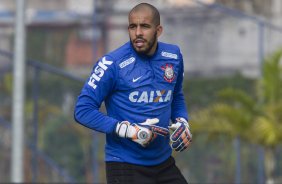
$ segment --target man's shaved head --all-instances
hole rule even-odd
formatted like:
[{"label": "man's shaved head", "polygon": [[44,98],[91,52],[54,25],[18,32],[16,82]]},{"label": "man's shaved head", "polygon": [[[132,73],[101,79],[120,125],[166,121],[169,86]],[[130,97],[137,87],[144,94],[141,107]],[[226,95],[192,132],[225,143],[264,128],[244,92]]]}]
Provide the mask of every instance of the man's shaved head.
[{"label": "man's shaved head", "polygon": [[137,5],[133,8],[132,9],[129,13],[129,17],[132,13],[139,12],[140,10],[140,12],[148,10],[150,10],[152,14],[152,18],[153,22],[155,25],[156,26],[160,25],[160,15],[158,10],[157,9],[157,8],[150,4],[146,3],[141,3]]}]

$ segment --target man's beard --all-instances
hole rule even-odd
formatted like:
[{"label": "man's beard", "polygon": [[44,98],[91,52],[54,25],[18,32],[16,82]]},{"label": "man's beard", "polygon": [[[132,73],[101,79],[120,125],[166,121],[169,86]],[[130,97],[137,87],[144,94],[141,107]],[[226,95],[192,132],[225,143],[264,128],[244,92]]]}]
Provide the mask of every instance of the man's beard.
[{"label": "man's beard", "polygon": [[148,41],[148,47],[147,49],[142,51],[141,49],[141,51],[136,49],[134,46],[134,43],[132,42],[135,42],[130,39],[134,49],[138,54],[144,55],[148,55],[148,54],[151,50],[157,41],[157,32],[156,32],[153,37],[151,41]]}]

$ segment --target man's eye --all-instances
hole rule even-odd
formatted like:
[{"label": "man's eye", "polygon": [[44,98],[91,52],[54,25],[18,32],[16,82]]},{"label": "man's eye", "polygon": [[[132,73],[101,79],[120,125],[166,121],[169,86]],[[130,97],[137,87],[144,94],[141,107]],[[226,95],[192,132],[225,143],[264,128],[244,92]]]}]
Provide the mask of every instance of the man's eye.
[{"label": "man's eye", "polygon": [[150,25],[142,25],[143,28],[150,28]]}]

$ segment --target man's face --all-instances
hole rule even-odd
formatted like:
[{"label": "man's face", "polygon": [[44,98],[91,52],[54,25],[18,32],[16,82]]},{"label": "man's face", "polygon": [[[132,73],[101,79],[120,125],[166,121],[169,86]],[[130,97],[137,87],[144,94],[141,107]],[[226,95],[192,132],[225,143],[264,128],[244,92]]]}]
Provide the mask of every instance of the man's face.
[{"label": "man's face", "polygon": [[152,12],[148,10],[144,10],[146,11],[140,11],[132,12],[129,16],[129,23],[128,30],[130,39],[133,46],[136,52],[140,54],[151,55],[153,55],[156,49],[157,45],[157,39],[159,35],[160,35],[162,31],[162,27],[160,25],[156,25],[153,23],[153,19]]}]

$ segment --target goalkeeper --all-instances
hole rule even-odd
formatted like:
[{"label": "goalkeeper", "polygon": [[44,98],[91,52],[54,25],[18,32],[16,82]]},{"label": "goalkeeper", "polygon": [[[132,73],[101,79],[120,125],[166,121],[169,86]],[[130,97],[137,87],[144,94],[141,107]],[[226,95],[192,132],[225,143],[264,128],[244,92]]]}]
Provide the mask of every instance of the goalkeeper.
[{"label": "goalkeeper", "polygon": [[[178,46],[157,41],[158,37],[162,34],[163,28],[160,23],[160,16],[158,10],[152,5],[145,3],[141,3],[136,6],[129,12],[128,19],[129,23],[128,30],[130,41],[113,51],[103,56],[94,66],[91,74],[85,84],[77,100],[74,115],[76,121],[86,127],[106,134],[105,157],[107,183],[158,183],[162,184],[167,183],[181,184],[187,182],[175,164],[175,160],[171,155],[173,150],[180,152],[188,148],[193,139],[189,129],[188,118],[182,87],[184,69],[183,68],[183,60]],[[107,116],[98,110],[104,100],[107,111]]]}]

